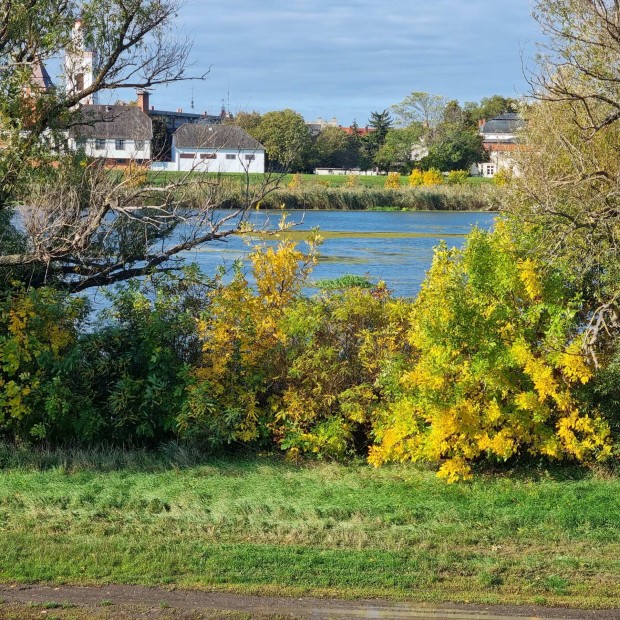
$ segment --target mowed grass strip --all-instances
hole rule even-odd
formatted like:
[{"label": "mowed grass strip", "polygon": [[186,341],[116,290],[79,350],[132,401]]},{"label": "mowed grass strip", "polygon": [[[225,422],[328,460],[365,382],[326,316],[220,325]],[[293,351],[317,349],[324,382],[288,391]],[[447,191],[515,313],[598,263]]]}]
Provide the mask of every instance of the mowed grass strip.
[{"label": "mowed grass strip", "polygon": [[[162,186],[190,178],[207,178],[217,179],[227,182],[244,185],[248,182],[253,186],[257,186],[267,181],[277,181],[281,187],[287,187],[290,183],[305,185],[315,185],[333,187],[345,187],[351,184],[351,175],[326,175],[304,174],[299,175],[276,173],[228,173],[178,172],[148,171],[148,183],[157,186]],[[383,188],[387,180],[387,175],[355,175],[354,185],[362,187]],[[475,186],[495,184],[493,179],[484,177],[468,177],[465,184]],[[408,179],[407,175],[400,175],[400,183],[403,187],[408,185]]]},{"label": "mowed grass strip", "polygon": [[375,596],[421,600],[552,604],[595,607],[620,607],[620,479],[563,469],[554,474],[482,475],[473,483],[447,486],[428,469],[408,465],[373,469],[364,464],[289,464],[270,457],[207,460],[171,457],[169,453],[152,456],[59,458],[9,463],[0,474],[0,580],[84,584],[120,583],[165,584],[256,593],[313,594],[350,597]]}]

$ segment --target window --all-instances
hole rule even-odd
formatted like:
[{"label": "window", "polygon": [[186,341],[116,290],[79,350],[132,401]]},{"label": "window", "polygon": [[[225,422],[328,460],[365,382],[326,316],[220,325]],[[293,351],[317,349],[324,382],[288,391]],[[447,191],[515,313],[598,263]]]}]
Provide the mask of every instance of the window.
[{"label": "window", "polygon": [[234,154],[226,154],[226,159],[228,160],[232,160],[236,159],[236,155]]},{"label": "window", "polygon": [[251,154],[252,155],[246,154],[245,156],[245,160],[247,161],[251,161],[255,160],[255,155]]},{"label": "window", "polygon": [[83,150],[86,146],[86,138],[82,137],[78,137],[76,140],[76,147]]},{"label": "window", "polygon": [[195,157],[196,156],[192,153],[182,153],[179,155],[180,159],[194,159]]},{"label": "window", "polygon": [[104,150],[105,148],[105,143],[106,143],[105,139],[103,139],[97,138],[99,139],[95,139],[95,149],[98,150]]},{"label": "window", "polygon": [[119,151],[121,151],[125,150],[125,140],[123,139],[116,139],[115,142],[115,149]]},{"label": "window", "polygon": [[204,153],[200,155],[201,160],[202,159],[216,159],[217,157],[215,153]]},{"label": "window", "polygon": [[145,146],[145,141],[143,140],[135,140],[134,142],[136,151],[137,150],[143,150]]}]

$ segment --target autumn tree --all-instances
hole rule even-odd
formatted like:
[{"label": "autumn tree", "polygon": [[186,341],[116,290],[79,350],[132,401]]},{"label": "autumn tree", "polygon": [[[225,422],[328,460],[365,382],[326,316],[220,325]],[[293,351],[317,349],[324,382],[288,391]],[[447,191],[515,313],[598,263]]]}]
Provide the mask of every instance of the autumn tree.
[{"label": "autumn tree", "polygon": [[620,230],[619,154],[620,134],[620,83],[616,69],[620,60],[620,3],[607,0],[555,0],[551,2],[537,2],[534,13],[547,36],[547,42],[540,57],[541,65],[538,73],[532,77],[533,95],[538,102],[527,111],[526,146],[519,155],[520,176],[513,181],[506,205],[520,221],[528,222],[533,235],[532,252],[544,256],[549,263],[560,261],[570,266],[569,272],[587,301],[582,318],[590,353],[596,362],[604,366],[611,357],[620,333],[618,237]]}]

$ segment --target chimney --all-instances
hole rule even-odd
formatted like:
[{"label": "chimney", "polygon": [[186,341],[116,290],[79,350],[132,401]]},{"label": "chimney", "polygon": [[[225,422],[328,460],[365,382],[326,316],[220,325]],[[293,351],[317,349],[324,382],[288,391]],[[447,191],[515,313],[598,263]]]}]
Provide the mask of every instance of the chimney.
[{"label": "chimney", "polygon": [[137,104],[138,108],[142,110],[144,113],[148,114],[149,110],[149,92],[142,89],[137,91]]},{"label": "chimney", "polygon": [[478,123],[480,130],[486,123],[486,119],[482,118],[483,119],[479,119]]},{"label": "chimney", "polygon": [[181,108],[177,108],[176,112],[179,113],[183,113],[183,109]]}]

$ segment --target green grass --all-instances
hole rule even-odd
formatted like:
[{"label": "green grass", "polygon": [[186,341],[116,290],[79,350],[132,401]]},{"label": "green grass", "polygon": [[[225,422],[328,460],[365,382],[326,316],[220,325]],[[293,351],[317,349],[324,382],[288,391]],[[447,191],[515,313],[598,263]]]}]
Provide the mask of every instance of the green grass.
[{"label": "green grass", "polygon": [[[300,174],[301,185],[313,185],[333,187],[343,187],[349,183],[349,177],[342,175],[326,175]],[[248,178],[251,185],[258,185],[266,179],[269,175],[258,173],[251,173],[247,175],[243,173],[219,173],[215,174],[203,173],[195,173],[194,176],[202,177],[206,176],[219,178],[234,183],[245,183]],[[149,182],[156,185],[163,185],[167,183],[186,178],[188,173],[178,172],[159,172],[149,171]],[[387,179],[386,175],[370,176],[359,175],[355,184],[361,187],[383,188]],[[482,177],[468,177],[466,184],[475,186],[486,185],[493,185],[493,179]],[[288,186],[296,175],[290,174],[272,174],[270,178],[274,179],[278,178],[282,187]],[[407,185],[407,177],[402,174],[400,179],[402,187]]]},{"label": "green grass", "polygon": [[432,470],[410,465],[373,469],[364,464],[289,464],[274,458],[202,459],[199,454],[173,446],[157,452],[46,452],[34,454],[2,448],[0,458],[5,467],[0,476],[0,581],[94,584],[112,583],[171,584],[193,588],[212,588],[250,593],[309,594],[355,597],[377,596],[415,600],[529,603],[601,607],[620,606],[620,479],[568,469],[508,475],[483,474],[473,483],[449,486],[436,479]]}]

